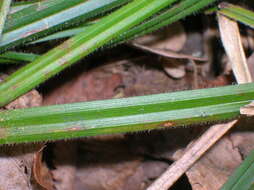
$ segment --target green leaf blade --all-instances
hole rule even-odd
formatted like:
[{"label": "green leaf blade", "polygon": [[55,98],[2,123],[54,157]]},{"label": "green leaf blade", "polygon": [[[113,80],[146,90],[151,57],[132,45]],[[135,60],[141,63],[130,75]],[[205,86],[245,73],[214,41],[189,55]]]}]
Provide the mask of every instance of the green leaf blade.
[{"label": "green leaf blade", "polygon": [[172,23],[184,18],[189,15],[215,2],[217,0],[201,0],[203,1],[197,0],[185,0],[183,1],[169,9],[157,16],[140,25],[133,28],[128,31],[112,41],[109,45],[113,45],[125,42],[133,39],[139,36],[141,36],[155,31]]},{"label": "green leaf blade", "polygon": [[227,3],[222,3],[218,6],[220,7],[219,13],[230,18],[238,21],[244,24],[253,28],[254,28],[254,12],[251,11],[246,9],[239,6],[234,5]]},{"label": "green leaf blade", "polygon": [[49,78],[95,50],[104,45],[111,40],[125,31],[141,22],[155,13],[169,5],[174,0],[163,0],[159,1],[155,0],[151,1],[142,0],[135,0],[117,11],[106,17],[85,31],[74,37],[40,57],[33,62],[25,66],[13,74],[0,84],[0,106],[2,106],[35,87]]},{"label": "green leaf blade", "polygon": [[49,0],[37,3],[36,3],[22,10],[10,15],[10,19],[7,21],[2,41],[0,43],[0,51],[4,51],[9,48],[22,44],[25,42],[33,41],[38,38],[49,34],[60,29],[73,25],[94,17],[105,12],[124,4],[131,0],[107,0],[103,1],[99,0],[88,1],[80,0],[69,1],[63,0]]},{"label": "green leaf blade", "polygon": [[253,188],[254,178],[254,152],[253,150],[238,168],[237,168],[233,174],[223,186],[221,189],[222,190],[244,190],[248,189],[250,190]]},{"label": "green leaf blade", "polygon": [[0,60],[7,61],[7,62],[10,61],[17,64],[17,63],[24,62],[31,62],[38,58],[39,56],[39,55],[31,53],[25,53],[19,52],[10,51],[6,52],[4,54],[0,54]]},{"label": "green leaf blade", "polygon": [[19,109],[0,112],[0,143],[12,143],[36,141],[64,139],[104,134],[122,133],[174,127],[195,124],[205,122],[223,121],[237,117],[239,114],[240,107],[250,103],[254,96],[254,83],[248,84],[198,90],[171,93],[120,99],[105,100],[99,101],[60,105],[23,109]]}]

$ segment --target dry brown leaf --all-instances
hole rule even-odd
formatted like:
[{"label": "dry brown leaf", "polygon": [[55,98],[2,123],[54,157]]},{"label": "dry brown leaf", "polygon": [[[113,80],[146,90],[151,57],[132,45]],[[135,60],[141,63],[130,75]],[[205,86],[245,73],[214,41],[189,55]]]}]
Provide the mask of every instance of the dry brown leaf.
[{"label": "dry brown leaf", "polygon": [[186,173],[192,186],[193,190],[219,190],[222,185],[226,182],[228,178],[232,173],[234,169],[236,169],[243,160],[254,148],[254,134],[253,129],[254,119],[245,117],[243,117],[238,122],[233,131],[224,137],[205,155],[189,170]]},{"label": "dry brown leaf", "polygon": [[250,116],[254,116],[254,102],[251,102],[251,103],[242,107],[241,106],[240,113],[243,115]]},{"label": "dry brown leaf", "polygon": [[[160,37],[161,33],[158,33],[146,36],[138,39],[132,42],[131,45],[137,48],[147,52],[155,54],[164,58],[171,59],[189,60],[194,61],[199,61],[203,62],[207,61],[207,59],[181,53],[177,52],[181,50],[186,41],[186,34],[185,34],[183,28],[182,30],[179,24],[179,23],[175,25],[172,25],[173,30],[167,31],[165,31],[169,33],[167,34],[162,33],[167,37],[165,41],[160,41],[164,36]],[[184,77],[186,73],[185,67],[186,63],[174,60],[165,60],[167,61],[163,62],[163,67],[166,73],[170,76],[176,79],[179,79]],[[185,37],[183,41],[183,34],[184,34]],[[159,42],[154,39],[160,39],[159,41]]]},{"label": "dry brown leaf", "polygon": [[203,58],[194,56],[181,53],[175,52],[176,51],[162,49],[156,48],[151,47],[136,43],[132,43],[132,47],[133,46],[139,49],[155,54],[166,58],[175,59],[184,59],[198,61],[204,62],[207,61],[207,58]]},{"label": "dry brown leaf", "polygon": [[226,181],[228,177],[232,174],[233,170],[240,164],[242,160],[241,156],[236,148],[232,146],[232,143],[228,137],[225,137],[216,144],[197,162],[186,172],[186,174],[192,186],[192,190],[219,190]]},{"label": "dry brown leaf", "polygon": [[43,100],[43,104],[46,105],[61,104],[66,103],[79,102],[91,100],[102,99],[107,99],[113,97],[115,94],[114,90],[119,86],[122,85],[122,78],[120,74],[115,73],[106,71],[102,69],[95,69],[88,72],[84,72],[77,74],[72,79],[65,77],[69,79],[65,83],[61,84],[58,84],[56,88],[45,96]]},{"label": "dry brown leaf", "polygon": [[[132,43],[132,47],[133,46],[144,51],[146,51],[163,57],[164,58],[168,58],[164,60],[162,64],[164,69],[168,75],[176,79],[179,79],[184,77],[186,73],[186,68],[185,70],[186,63],[180,61],[183,59],[189,60],[189,61],[195,65],[194,60],[197,61],[201,61],[203,62],[207,60],[206,58],[195,57],[195,56],[185,54],[174,52],[170,50],[165,50],[153,48],[139,44],[135,43]],[[177,60],[172,60],[172,59],[176,59]]]},{"label": "dry brown leaf", "polygon": [[163,67],[166,73],[170,76],[175,79],[179,79],[183,78],[186,74],[185,66],[182,64],[175,64],[165,63],[164,62]]},{"label": "dry brown leaf", "polygon": [[39,149],[40,149],[41,145],[39,144],[18,144],[20,145],[10,146],[3,146],[1,147],[0,156],[0,189],[3,190],[29,190],[33,189],[32,178],[33,153]]},{"label": "dry brown leaf", "polygon": [[241,35],[243,47],[247,50],[247,49],[254,50],[254,40],[253,35],[254,37],[254,33],[253,29],[247,28],[246,29],[246,34],[245,32]]},{"label": "dry brown leaf", "polygon": [[34,90],[33,90],[18,98],[4,107],[7,109],[16,109],[23,108],[36,107],[41,105],[42,103],[42,98],[38,91]]},{"label": "dry brown leaf", "polygon": [[254,133],[252,129],[253,127],[253,120],[251,125],[250,125],[248,130],[235,132],[231,134],[230,138],[232,142],[233,147],[238,150],[239,154],[243,157],[242,160],[248,156],[253,149],[254,151]]},{"label": "dry brown leaf", "polygon": [[172,25],[171,25],[163,30],[158,31],[155,33],[143,36],[134,40],[134,43],[142,44],[142,45],[151,47],[152,48],[162,49],[176,51],[174,52],[180,51],[183,47],[185,43],[187,38],[186,35],[184,28],[180,22],[177,22]]},{"label": "dry brown leaf", "polygon": [[[38,151],[42,145],[40,144],[21,144],[17,145],[7,146],[2,146],[0,153],[0,190],[31,190],[34,186],[32,179],[32,174],[33,158],[34,152]],[[42,98],[38,92],[34,90],[24,95],[6,106],[7,109],[21,108],[32,107],[41,105]],[[8,75],[0,75],[0,80],[5,77]]]},{"label": "dry brown leaf", "polygon": [[[96,163],[82,167],[77,171],[76,188],[77,189],[102,190],[123,190],[130,189],[124,185],[126,184],[126,183],[131,176],[135,175],[136,171],[140,165],[140,161],[136,160],[136,161],[131,160],[129,161],[120,161],[113,163],[109,163],[105,164],[101,163]],[[139,186],[139,184],[133,184],[133,186]]]},{"label": "dry brown leaf", "polygon": [[49,170],[45,164],[42,160],[43,150],[45,147],[44,145],[41,149],[34,154],[33,165],[33,176],[37,183],[47,190],[53,190],[54,188],[53,182],[52,179],[52,175]]},{"label": "dry brown leaf", "polygon": [[[133,176],[136,172],[141,163],[142,158],[139,156],[131,154],[130,144],[127,143],[127,138],[123,135],[118,136],[112,135],[108,136],[102,136],[85,139],[79,143],[79,157],[77,157],[77,165],[75,189],[100,190],[125,190],[130,188],[124,188],[129,178]],[[135,186],[139,186],[139,184],[132,184]]]},{"label": "dry brown leaf", "polygon": [[221,37],[223,44],[230,61],[235,76],[237,81],[239,84],[244,83],[252,82],[252,78],[248,67],[244,51],[242,45],[241,38],[237,22],[230,19],[220,14],[218,14],[218,20]]},{"label": "dry brown leaf", "polygon": [[56,189],[63,190],[67,190],[74,189],[76,173],[77,173],[76,163],[77,155],[77,143],[75,142],[70,141],[68,142],[56,142],[54,148],[54,153],[53,158],[52,158],[55,169],[51,170],[53,176],[54,182]]},{"label": "dry brown leaf", "polygon": [[176,181],[181,176],[214,144],[230,129],[236,124],[237,120],[235,120],[225,124],[220,124],[211,126],[196,142],[190,144],[189,146],[190,146],[185,152],[182,157],[175,162],[154,182],[147,190],[166,190],[172,186]]},{"label": "dry brown leaf", "polygon": [[254,53],[252,53],[250,57],[249,55],[247,62],[250,72],[251,75],[254,80]]}]

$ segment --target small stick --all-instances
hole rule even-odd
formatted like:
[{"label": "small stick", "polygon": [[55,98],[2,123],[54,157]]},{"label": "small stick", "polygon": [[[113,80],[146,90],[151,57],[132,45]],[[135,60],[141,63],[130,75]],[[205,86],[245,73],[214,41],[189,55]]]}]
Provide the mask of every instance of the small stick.
[{"label": "small stick", "polygon": [[193,144],[185,153],[180,159],[175,162],[151,185],[147,190],[166,190],[168,189],[192,166],[200,157],[228,131],[234,126],[237,121],[238,120],[234,120],[230,122],[225,124],[219,124],[211,126],[197,141],[193,143]]}]

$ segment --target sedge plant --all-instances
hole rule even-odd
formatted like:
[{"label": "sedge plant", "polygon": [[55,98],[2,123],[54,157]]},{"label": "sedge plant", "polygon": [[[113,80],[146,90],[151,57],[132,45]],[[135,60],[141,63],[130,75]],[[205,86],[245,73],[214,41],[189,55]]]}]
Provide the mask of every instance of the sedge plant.
[{"label": "sedge plant", "polygon": [[[0,46],[2,53],[0,57],[0,63],[8,60],[13,63],[30,61],[0,83],[0,105],[4,106],[42,83],[89,54],[102,47],[110,47],[125,42],[134,38],[159,29],[198,11],[210,5],[214,5],[217,0],[159,0],[131,0],[109,0],[94,4],[88,4],[94,1],[76,1],[61,3],[63,0],[48,0],[41,3],[36,1],[15,10],[6,21],[6,27],[3,31],[3,38],[9,33],[16,35],[14,39],[19,39],[15,43],[9,42]],[[16,110],[4,111],[0,112],[0,143],[3,144],[63,139],[94,135],[136,131],[195,124],[202,122],[224,121],[238,116],[240,107],[253,101],[254,84],[246,84],[219,88],[163,94],[125,99],[101,101],[63,105]],[[45,35],[50,40],[65,37],[71,37],[67,40],[43,55],[29,54],[10,51],[9,48],[16,47],[24,43],[28,44],[32,42],[39,43],[41,38],[45,40]],[[47,23],[57,15],[65,15],[63,20],[40,30],[41,25]],[[66,13],[76,8],[81,4],[88,8],[74,17],[70,17]],[[31,26],[39,28],[24,36],[19,36],[19,31]],[[75,28],[77,22],[82,23],[83,27]],[[30,18],[37,10],[39,16]],[[59,2],[63,8],[58,8]],[[96,20],[92,19],[99,16]]]}]

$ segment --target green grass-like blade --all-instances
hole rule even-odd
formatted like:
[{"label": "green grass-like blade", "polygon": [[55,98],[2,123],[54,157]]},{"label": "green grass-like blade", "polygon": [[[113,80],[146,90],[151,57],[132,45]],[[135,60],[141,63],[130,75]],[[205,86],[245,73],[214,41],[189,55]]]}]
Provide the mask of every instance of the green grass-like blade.
[{"label": "green grass-like blade", "polygon": [[74,37],[40,57],[33,62],[25,66],[13,74],[0,84],[0,106],[5,105],[19,96],[30,90],[75,62],[85,56],[106,44],[111,40],[120,34],[148,18],[162,9],[170,5],[175,0],[159,0],[161,1],[153,0],[149,1],[145,0],[134,0],[134,1],[107,16],[87,30]]},{"label": "green grass-like blade", "polygon": [[[147,33],[152,32],[173,22],[182,18],[183,18],[189,14],[190,14],[197,11],[205,6],[209,4],[214,1],[199,2],[201,1],[186,0],[181,3],[181,4],[174,7],[170,9],[163,13],[162,13],[134,28],[129,30],[120,36],[108,45],[109,46],[116,45],[117,43],[121,43],[125,41],[127,41],[136,37]],[[79,34],[81,32],[86,30],[89,26],[85,26],[87,27],[80,27],[59,32],[38,40],[33,43],[43,42],[47,41],[52,40],[69,37]],[[14,60],[9,60],[12,61]],[[13,62],[16,63],[18,62]]]},{"label": "green grass-like blade", "polygon": [[221,121],[238,117],[240,108],[250,102],[254,96],[254,83],[239,85],[207,89],[187,91],[136,97],[88,102],[40,107],[25,109],[8,110],[0,112],[0,144],[28,142],[63,139],[103,134],[108,134],[147,130],[174,127],[199,123],[202,122]]},{"label": "green grass-like blade", "polygon": [[[184,1],[183,1],[179,4],[151,18],[137,26],[125,32],[119,36],[115,39],[114,39],[107,45],[105,46],[113,46],[117,44],[125,42],[135,38],[139,36],[147,34],[155,31],[185,17],[196,12],[201,9],[214,2],[215,0],[204,1],[196,0],[186,0]],[[87,29],[87,27],[77,27],[79,28],[70,29],[53,34],[46,37],[38,40],[33,43],[36,43],[63,38],[70,37],[74,35],[76,35],[83,31]]]},{"label": "green grass-like blade", "polygon": [[1,0],[0,3],[0,37],[1,39],[2,32],[5,24],[6,18],[10,8],[11,2],[11,0]]},{"label": "green grass-like blade", "polygon": [[135,27],[112,41],[111,44],[112,45],[118,44],[135,38],[136,37],[147,34],[153,32],[174,22],[184,18],[189,15],[194,13],[203,8],[215,2],[217,0],[183,0],[177,5],[176,5],[170,9],[167,10],[163,13],[157,16],[141,25]]},{"label": "green grass-like blade", "polygon": [[237,168],[233,174],[223,186],[221,189],[222,190],[252,190],[254,186],[253,187],[254,181],[254,152],[253,150],[238,168]]},{"label": "green grass-like blade", "polygon": [[131,0],[103,0],[105,1],[97,0],[88,1],[80,0],[74,0],[70,1],[62,0],[48,0],[33,4],[30,6],[14,13],[9,16],[4,29],[3,34],[3,38],[0,43],[0,51],[4,51],[8,48],[16,46],[22,44],[26,42],[31,41],[49,34],[60,29],[62,29],[92,18],[103,13],[126,3]]},{"label": "green grass-like blade", "polygon": [[13,2],[9,12],[9,14],[13,14],[14,13],[30,6],[42,0],[30,0],[28,1],[23,1]]},{"label": "green grass-like blade", "polygon": [[3,53],[5,54],[0,54],[0,63],[13,63],[17,64],[18,63],[31,62],[36,60],[39,56],[39,55],[31,53],[16,52],[12,51],[8,51],[8,52]]},{"label": "green grass-like blade", "polygon": [[[183,18],[189,14],[195,12],[214,1],[199,2],[201,1],[185,0],[187,1],[183,1],[180,5],[175,6],[168,10],[160,14],[159,14],[145,22],[134,28],[129,30],[115,39],[110,43],[105,46],[110,46],[115,45],[119,43],[133,39],[135,37],[157,30],[161,27],[163,27],[175,21]],[[90,26],[95,23],[90,23],[88,26],[75,28],[62,31],[56,33],[40,39],[31,43],[37,43],[63,38],[70,37],[78,34],[88,29],[89,25]],[[13,60],[11,59],[6,63],[15,63],[17,64],[19,60],[17,59]],[[22,57],[21,57],[20,61],[24,61]],[[3,59],[3,63],[5,63],[4,61]],[[0,62],[1,64],[1,59]]]},{"label": "green grass-like blade", "polygon": [[230,18],[240,22],[244,24],[253,28],[254,28],[254,12],[251,11],[246,9],[239,6],[234,5],[227,3],[222,3],[218,6],[220,7],[219,13],[224,15]]},{"label": "green grass-like blade", "polygon": [[96,22],[92,23],[86,25],[82,27],[78,27],[70,29],[68,29],[54,33],[45,37],[39,39],[35,41],[31,42],[31,44],[39,43],[43,42],[47,42],[47,41],[60,39],[65,38],[71,37],[80,33],[88,29],[88,26],[89,28],[92,24],[96,24],[94,23]]},{"label": "green grass-like blade", "polygon": [[[133,39],[135,37],[157,30],[161,27],[163,27],[175,21],[183,18],[189,14],[195,12],[214,1],[206,1],[204,5],[204,3],[197,0],[195,1],[191,0],[187,0],[185,1],[184,1],[180,4],[162,13],[157,15],[151,19],[143,23],[138,26],[133,28],[122,34],[107,45],[105,46],[110,46],[115,45],[119,43]],[[37,43],[64,38],[73,36],[78,34],[86,30],[94,23],[90,23],[88,26],[80,27],[72,29],[64,30],[40,39],[31,43]],[[22,56],[20,60],[21,61],[23,61]],[[16,63],[18,62],[14,62],[12,63]],[[1,59],[0,62],[1,64]],[[9,60],[12,61],[14,60]]]}]

